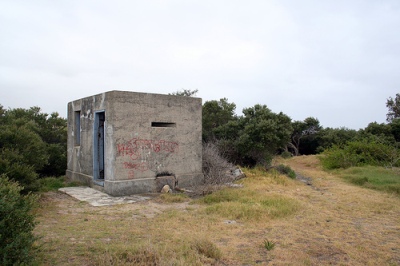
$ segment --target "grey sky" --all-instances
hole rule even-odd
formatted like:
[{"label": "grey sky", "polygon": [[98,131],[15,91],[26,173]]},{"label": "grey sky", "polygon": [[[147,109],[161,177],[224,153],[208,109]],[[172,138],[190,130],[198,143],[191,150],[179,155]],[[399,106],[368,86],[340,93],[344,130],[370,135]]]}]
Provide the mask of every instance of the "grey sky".
[{"label": "grey sky", "polygon": [[237,113],[258,103],[267,105],[274,112],[283,112],[295,120],[302,120],[310,116],[317,117],[324,127],[364,128],[371,122],[386,122],[386,99],[400,92],[400,0],[333,0],[219,1],[161,0],[157,1],[51,0],[0,0],[0,104],[7,108],[39,106],[47,113],[55,111],[66,117],[66,102],[110,90],[122,90],[158,93],[168,93],[183,89],[197,89],[203,101],[225,98],[237,104]]}]

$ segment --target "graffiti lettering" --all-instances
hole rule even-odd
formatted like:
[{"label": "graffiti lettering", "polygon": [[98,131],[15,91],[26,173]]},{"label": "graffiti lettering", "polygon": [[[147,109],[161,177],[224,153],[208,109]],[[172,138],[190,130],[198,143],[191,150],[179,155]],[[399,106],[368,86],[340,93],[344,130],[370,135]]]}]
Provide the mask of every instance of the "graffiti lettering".
[{"label": "graffiti lettering", "polygon": [[132,160],[137,160],[142,158],[146,153],[153,152],[157,152],[155,153],[162,152],[173,153],[177,152],[179,147],[178,143],[162,140],[151,140],[139,139],[135,138],[123,144],[118,144],[117,147],[118,155],[123,156],[130,156]]},{"label": "graffiti lettering", "polygon": [[131,161],[123,162],[123,167],[126,169],[130,169],[128,173],[130,178],[134,178],[135,174],[134,172],[137,171],[144,172],[148,170],[153,170],[162,165],[162,162],[168,154],[172,154],[178,152],[179,146],[177,142],[168,141],[164,140],[150,140],[134,138],[122,144],[117,144],[117,155],[124,157],[129,157]]},{"label": "graffiti lettering", "polygon": [[140,171],[143,172],[148,170],[148,164],[145,162],[140,163],[124,162],[124,168],[129,169],[135,169]]}]

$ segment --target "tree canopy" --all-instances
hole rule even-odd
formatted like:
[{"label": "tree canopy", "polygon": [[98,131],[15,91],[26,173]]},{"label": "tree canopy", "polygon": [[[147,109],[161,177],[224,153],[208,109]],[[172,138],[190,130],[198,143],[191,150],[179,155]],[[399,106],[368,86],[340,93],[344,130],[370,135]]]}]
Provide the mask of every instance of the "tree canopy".
[{"label": "tree canopy", "polygon": [[[317,134],[322,128],[320,125],[319,121],[317,118],[309,117],[302,121],[295,121],[292,123],[293,131],[291,135],[291,142],[289,143],[289,147],[293,149],[296,156],[300,154],[301,144],[301,140],[303,139],[307,139],[309,143],[310,142],[314,140],[317,135]],[[316,150],[312,151],[308,151],[308,153],[316,152],[314,151]],[[304,147],[302,150],[306,150]]]},{"label": "tree canopy", "polygon": [[168,94],[171,95],[182,96],[191,97],[196,96],[197,92],[198,94],[198,89],[193,90],[187,89],[182,89],[182,90],[171,93]]},{"label": "tree canopy", "polygon": [[388,98],[386,104],[387,109],[388,107],[387,120],[389,122],[393,122],[393,120],[400,118],[400,93],[397,93],[394,99],[391,97]]},{"label": "tree canopy", "polygon": [[205,102],[203,105],[202,121],[203,127],[203,140],[207,141],[215,139],[215,134],[214,129],[222,126],[226,124],[230,121],[232,121],[236,119],[235,111],[236,107],[236,103],[229,103],[227,98],[223,98],[218,101],[214,100]]},{"label": "tree canopy", "polygon": [[42,176],[59,176],[64,174],[66,169],[67,123],[66,119],[59,117],[58,113],[53,113],[50,115],[41,112],[40,107],[32,107],[28,109],[19,108],[6,110],[0,105],[0,174],[5,174],[12,180],[17,181],[24,187],[24,191],[36,190],[38,186],[36,179]]}]

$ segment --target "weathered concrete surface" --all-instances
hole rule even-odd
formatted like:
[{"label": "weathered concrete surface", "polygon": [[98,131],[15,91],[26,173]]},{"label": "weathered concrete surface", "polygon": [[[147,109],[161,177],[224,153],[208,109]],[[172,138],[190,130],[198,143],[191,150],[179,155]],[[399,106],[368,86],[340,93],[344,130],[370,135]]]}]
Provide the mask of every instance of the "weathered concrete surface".
[{"label": "weathered concrete surface", "polygon": [[182,188],[202,183],[204,179],[202,172],[202,103],[200,98],[122,91],[111,91],[81,99],[68,103],[68,163],[66,175],[71,179],[92,187],[96,184],[103,186],[103,192],[115,196],[122,196],[135,194],[159,192],[160,185],[156,181],[156,177],[163,174],[176,176],[177,185]]},{"label": "weathered concrete surface", "polygon": [[67,194],[81,201],[87,202],[93,206],[104,206],[120,204],[125,204],[138,202],[148,200],[152,198],[148,196],[135,195],[119,197],[113,197],[103,192],[94,189],[89,187],[65,187],[58,190]]}]

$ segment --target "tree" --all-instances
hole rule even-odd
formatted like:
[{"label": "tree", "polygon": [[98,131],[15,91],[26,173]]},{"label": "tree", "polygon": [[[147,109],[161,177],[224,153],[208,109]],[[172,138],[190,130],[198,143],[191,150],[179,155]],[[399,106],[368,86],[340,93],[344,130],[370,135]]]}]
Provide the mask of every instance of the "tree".
[{"label": "tree", "polygon": [[0,103],[0,124],[2,120],[6,112],[6,111],[2,105]]},{"label": "tree", "polygon": [[215,140],[215,130],[219,127],[224,125],[230,121],[236,119],[235,111],[236,107],[235,103],[229,103],[227,98],[223,98],[218,101],[214,100],[212,101],[208,101],[203,104],[202,120],[203,132],[203,141]]},{"label": "tree", "polygon": [[317,135],[319,147],[318,146],[318,151],[321,152],[326,149],[331,147],[334,145],[342,146],[346,144],[347,142],[352,141],[356,139],[358,135],[358,133],[356,130],[350,129],[344,127],[338,128],[331,128],[327,128],[321,129]]},{"label": "tree", "polygon": [[394,120],[390,123],[391,131],[391,132],[393,136],[397,142],[400,142],[400,119],[396,119]]},{"label": "tree", "polygon": [[[294,150],[295,156],[298,156],[300,153],[301,140],[307,138],[309,138],[308,139],[310,143],[310,140],[314,139],[317,134],[322,128],[319,123],[319,121],[317,118],[309,117],[302,121],[295,121],[292,123],[293,131],[289,145]],[[309,151],[308,153],[312,153],[312,150],[311,152]],[[306,149],[305,147],[304,150]]]},{"label": "tree", "polygon": [[0,125],[0,174],[7,174],[9,178],[20,183],[24,188],[24,192],[35,190],[38,188],[37,180],[38,176],[37,172],[48,162],[48,156],[46,152],[46,145],[34,130],[36,124],[27,122],[25,124],[21,125],[12,124]]},{"label": "tree", "polygon": [[187,89],[183,89],[183,90],[172,93],[169,93],[169,95],[183,96],[190,97],[196,96],[197,92],[198,94],[198,89],[193,90]]},{"label": "tree", "polygon": [[276,154],[279,149],[284,149],[289,141],[293,129],[291,123],[291,119],[286,115],[281,112],[278,114],[273,113],[266,105],[260,105],[258,104],[253,107],[244,109],[243,112],[244,116],[239,120],[242,125],[242,130],[240,131],[240,135],[237,141],[237,147],[240,154],[252,160],[256,164],[261,164],[265,166],[269,165],[274,154]]},{"label": "tree", "polygon": [[368,124],[368,126],[364,129],[360,129],[358,133],[358,137],[359,139],[366,138],[379,140],[388,143],[393,143],[396,141],[394,136],[392,132],[392,124],[388,124],[382,123],[380,124],[376,122],[373,122]]},{"label": "tree", "polygon": [[386,105],[387,109],[388,107],[387,120],[389,123],[396,119],[400,118],[400,93],[397,93],[395,98],[389,97],[389,99],[387,99]]}]

